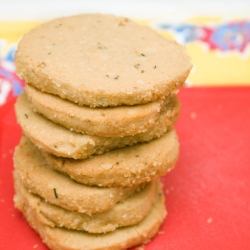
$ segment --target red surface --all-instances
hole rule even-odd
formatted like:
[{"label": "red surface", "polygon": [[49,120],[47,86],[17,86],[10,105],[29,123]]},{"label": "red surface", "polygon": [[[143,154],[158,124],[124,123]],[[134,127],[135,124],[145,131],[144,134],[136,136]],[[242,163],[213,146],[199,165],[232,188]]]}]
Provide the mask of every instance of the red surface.
[{"label": "red surface", "polygon": [[[166,205],[169,213],[157,236],[143,249],[164,250],[246,250],[250,249],[250,149],[250,87],[240,88],[190,88],[182,89],[179,95],[182,103],[182,113],[176,126],[181,144],[181,152],[177,167],[173,171],[163,178],[166,197]],[[13,165],[12,160],[13,148],[18,143],[21,132],[16,124],[13,109],[13,102],[1,109],[1,137],[0,194],[0,249],[8,250],[47,249],[36,234],[26,223],[19,212],[14,209],[12,199],[13,195],[12,178]]]}]

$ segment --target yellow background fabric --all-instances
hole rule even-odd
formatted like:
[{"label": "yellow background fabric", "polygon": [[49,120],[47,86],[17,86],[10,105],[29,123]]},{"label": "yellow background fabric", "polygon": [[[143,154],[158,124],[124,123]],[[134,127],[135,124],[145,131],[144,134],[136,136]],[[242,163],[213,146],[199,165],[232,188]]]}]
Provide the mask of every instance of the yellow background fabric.
[{"label": "yellow background fabric", "polygon": [[[194,66],[192,71],[187,81],[187,86],[203,86],[250,85],[250,21],[244,20],[231,20],[226,22],[219,18],[196,17],[188,20],[184,23],[179,25],[163,22],[157,23],[153,20],[135,20],[140,23],[148,25],[157,30],[162,35],[165,37],[177,40],[179,42],[183,43],[186,47]],[[213,30],[224,25],[230,25],[233,23],[244,23],[248,25],[245,30],[243,35],[241,30],[233,30],[234,35],[230,30],[221,35],[221,39],[227,39],[227,36],[234,36],[238,43],[245,42],[245,47],[242,51],[232,48],[228,50],[222,50],[217,48],[209,49],[209,43],[202,41],[199,39],[195,39],[184,42],[179,39],[181,32],[176,32],[178,25],[187,30],[191,27],[195,27],[195,32],[199,32],[207,28]],[[29,21],[0,21],[0,52],[2,64],[9,49],[16,45],[21,36],[34,27],[42,23],[43,22]]]}]

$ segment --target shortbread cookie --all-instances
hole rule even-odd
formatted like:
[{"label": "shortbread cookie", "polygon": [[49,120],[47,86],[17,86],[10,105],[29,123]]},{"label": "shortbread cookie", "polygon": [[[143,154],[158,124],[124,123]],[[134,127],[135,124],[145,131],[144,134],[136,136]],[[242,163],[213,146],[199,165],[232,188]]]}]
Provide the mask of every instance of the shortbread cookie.
[{"label": "shortbread cookie", "polygon": [[166,100],[157,101],[142,105],[128,106],[119,106],[111,108],[92,108],[84,106],[80,106],[69,101],[62,99],[57,96],[41,92],[27,84],[25,89],[26,95],[33,110],[43,115],[50,120],[71,130],[97,136],[108,137],[127,136],[145,132],[154,125],[159,118],[161,113],[160,111],[164,108],[170,100],[170,98],[166,98]]},{"label": "shortbread cookie", "polygon": [[166,215],[166,212],[164,202],[164,197],[162,193],[159,193],[157,199],[149,213],[141,222],[135,225],[121,228],[119,228],[113,232],[102,234],[91,234],[83,232],[84,231],[70,230],[56,227],[52,228],[41,223],[36,218],[37,216],[36,211],[29,206],[25,206],[22,199],[15,198],[15,207],[21,211],[30,225],[36,230],[45,244],[52,250],[81,250],[85,249],[92,250],[110,250],[127,249],[131,247],[147,243],[156,234]]},{"label": "shortbread cookie", "polygon": [[153,127],[148,130],[147,132],[138,134],[133,136],[119,137],[102,137],[85,135],[71,131],[48,120],[42,116],[32,111],[28,104],[25,93],[22,93],[18,98],[15,105],[16,115],[18,122],[22,128],[24,134],[38,147],[43,150],[60,157],[65,157],[77,159],[84,159],[93,154],[101,154],[112,149],[117,148],[134,145],[136,143],[148,141],[161,136],[172,128],[178,117],[180,109],[180,105],[178,100],[175,96],[166,107],[166,110],[162,111],[159,120],[157,120]]},{"label": "shortbread cookie", "polygon": [[42,91],[60,96],[73,102],[93,107],[99,107],[142,104],[164,98],[177,88],[183,85],[191,69],[191,64],[184,47],[171,40],[166,39],[148,27],[140,25],[126,18],[99,14],[84,14],[75,16],[59,18],[38,26],[23,37],[19,43],[15,59],[18,75],[28,83]]},{"label": "shortbread cookie", "polygon": [[115,186],[130,186],[137,185],[141,183],[149,181],[165,174],[174,168],[178,158],[179,150],[179,145],[177,135],[174,129],[159,138],[149,142],[110,151],[101,155],[94,156],[84,160],[77,160],[57,157],[42,151],[44,158],[50,167],[68,175],[78,182],[88,185]]},{"label": "shortbread cookie", "polygon": [[160,183],[158,180],[151,183],[139,192],[136,193],[122,202],[116,204],[113,209],[107,211],[102,213],[98,213],[91,215],[70,211],[49,203],[40,197],[29,192],[22,184],[18,178],[15,178],[14,182],[15,186],[16,195],[15,199],[21,199],[24,204],[29,207],[29,209],[35,210],[36,216],[36,220],[43,224],[53,227],[64,227],[68,229],[74,229],[91,233],[106,233],[117,229],[115,228],[133,225],[139,223],[149,212],[155,200],[156,192],[160,192]]},{"label": "shortbread cookie", "polygon": [[67,176],[60,173],[46,166],[46,165],[39,151],[35,149],[35,147],[29,143],[27,139],[23,137],[20,143],[16,148],[14,158],[15,173],[20,177],[23,184],[28,190],[35,194],[37,194],[49,202],[57,205],[69,210],[76,211],[89,214],[106,211],[114,207],[116,203],[125,199],[138,189],[140,189],[140,186],[136,186],[123,188],[121,187],[103,188],[94,186],[90,187],[76,182]]}]

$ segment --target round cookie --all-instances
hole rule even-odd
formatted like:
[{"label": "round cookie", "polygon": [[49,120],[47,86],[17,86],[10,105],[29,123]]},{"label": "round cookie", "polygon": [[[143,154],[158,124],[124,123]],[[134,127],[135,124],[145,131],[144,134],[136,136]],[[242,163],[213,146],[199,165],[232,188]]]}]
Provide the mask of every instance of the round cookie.
[{"label": "round cookie", "polygon": [[40,113],[50,120],[67,128],[74,131],[104,137],[110,137],[127,136],[145,132],[154,125],[159,118],[161,113],[160,111],[164,108],[170,100],[170,96],[166,100],[162,100],[148,103],[143,105],[127,106],[120,106],[109,108],[92,108],[84,106],[80,106],[69,101],[62,99],[57,96],[42,92],[32,87],[27,84],[25,88],[25,92],[30,104],[34,111]]},{"label": "round cookie", "polygon": [[137,190],[138,190],[142,187],[137,186],[122,188],[123,187],[102,188],[94,186],[90,187],[76,182],[67,176],[47,167],[39,151],[29,142],[27,138],[23,137],[20,143],[16,148],[14,155],[14,160],[15,174],[19,176],[24,186],[31,192],[40,196],[49,202],[69,210],[90,214],[103,212],[114,207],[116,203],[125,199]]},{"label": "round cookie", "polygon": [[42,91],[60,96],[73,102],[93,107],[99,107],[142,104],[165,98],[175,89],[183,85],[192,67],[188,56],[183,46],[163,37],[148,27],[140,25],[126,18],[99,14],[83,14],[74,16],[59,18],[43,24],[35,28],[25,35],[19,43],[15,58],[18,76],[28,83]]},{"label": "round cookie", "polygon": [[110,249],[108,250],[127,249],[139,245],[147,243],[156,234],[166,215],[166,211],[162,191],[157,195],[157,199],[149,213],[141,222],[135,225],[121,228],[109,233],[103,234],[91,234],[80,231],[61,228],[56,227],[52,228],[40,223],[36,218],[36,210],[30,209],[30,207],[23,204],[21,199],[15,199],[15,207],[21,211],[30,225],[32,227],[36,230],[45,244],[52,250],[81,250],[85,249],[92,250]]},{"label": "round cookie", "polygon": [[123,202],[117,203],[112,209],[105,212],[89,215],[77,212],[70,211],[49,203],[45,201],[40,197],[29,192],[22,184],[17,177],[14,181],[16,194],[15,195],[15,200],[21,199],[23,204],[30,209],[35,210],[36,215],[36,220],[45,225],[52,227],[63,227],[69,229],[73,229],[82,231],[86,231],[90,233],[105,233],[113,231],[120,227],[133,225],[139,223],[149,212],[155,200],[156,192],[160,192],[161,185],[159,181],[154,181],[138,192],[128,198]]},{"label": "round cookie", "polygon": [[68,175],[73,179],[80,183],[83,183],[87,185],[97,185],[105,187],[114,186],[131,186],[150,181],[165,174],[175,167],[179,153],[179,145],[177,135],[175,130],[171,130],[159,138],[149,142],[110,151],[101,155],[93,156],[87,159],[79,160],[57,157],[42,151],[45,160],[50,167],[63,173]]},{"label": "round cookie", "polygon": [[77,159],[84,159],[94,154],[100,154],[113,149],[132,145],[138,143],[148,141],[161,136],[167,131],[171,130],[177,119],[180,111],[180,104],[177,98],[174,96],[161,113],[160,117],[156,122],[153,127],[146,132],[134,135],[135,136],[115,137],[103,137],[86,135],[69,130],[52,122],[40,115],[33,112],[28,103],[25,93],[22,93],[18,98],[15,105],[16,115],[18,122],[22,128],[24,134],[38,147],[43,150],[60,157],[65,157]]}]

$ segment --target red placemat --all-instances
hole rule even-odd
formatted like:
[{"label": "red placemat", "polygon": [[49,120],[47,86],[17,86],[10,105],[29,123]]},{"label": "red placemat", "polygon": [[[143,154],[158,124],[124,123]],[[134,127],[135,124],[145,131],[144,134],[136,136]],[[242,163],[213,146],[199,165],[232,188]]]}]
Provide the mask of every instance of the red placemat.
[{"label": "red placemat", "polygon": [[[207,250],[225,250],[250,250],[250,197],[249,193],[250,185],[250,87],[235,87],[233,88],[183,88],[179,94],[182,104],[182,112],[176,127],[179,135],[180,145],[180,156],[177,166],[173,171],[163,178],[167,209],[169,214],[156,237],[143,248],[147,250]],[[42,250],[47,249],[38,236],[27,224],[18,211],[13,208],[13,194],[12,173],[13,167],[12,158],[14,146],[18,144],[21,133],[20,128],[16,125],[12,101],[0,109],[1,119],[1,128],[0,141],[1,145],[0,174],[0,249],[17,250],[37,249]]]}]

